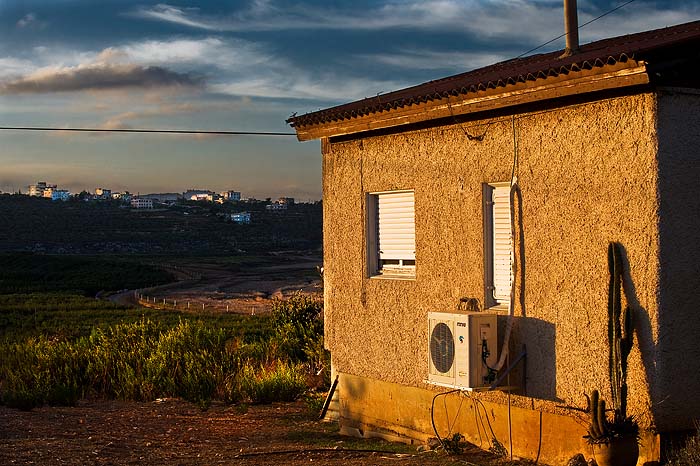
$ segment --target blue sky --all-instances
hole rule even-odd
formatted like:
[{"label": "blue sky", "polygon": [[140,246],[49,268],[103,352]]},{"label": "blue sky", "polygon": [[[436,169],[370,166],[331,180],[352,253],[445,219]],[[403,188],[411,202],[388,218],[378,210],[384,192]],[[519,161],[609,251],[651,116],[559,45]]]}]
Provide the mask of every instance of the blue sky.
[{"label": "blue sky", "polygon": [[[198,129],[244,131],[290,131],[284,120],[294,112],[303,113],[473,69],[515,56],[563,33],[562,0],[466,0],[246,1],[0,0],[0,126]],[[41,179],[75,191],[100,187],[137,192],[183,191],[188,188],[235,189],[259,198],[289,195],[304,200],[321,198],[321,164],[318,142],[298,143],[294,137],[277,138],[11,132],[0,132],[0,191],[14,191]],[[700,0],[672,1],[637,1],[580,30],[581,43],[700,19]],[[583,23],[625,2],[604,0],[579,0],[579,23]],[[541,51],[564,47],[561,39]]]}]

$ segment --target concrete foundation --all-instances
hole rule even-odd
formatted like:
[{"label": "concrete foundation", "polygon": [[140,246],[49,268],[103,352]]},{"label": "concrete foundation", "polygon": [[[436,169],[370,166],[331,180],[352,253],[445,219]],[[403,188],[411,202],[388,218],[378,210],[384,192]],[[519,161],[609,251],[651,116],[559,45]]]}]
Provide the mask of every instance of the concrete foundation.
[{"label": "concrete foundation", "polygon": [[[585,413],[575,412],[568,416],[482,400],[483,396],[476,392],[460,392],[438,397],[432,410],[433,397],[443,392],[429,388],[423,389],[340,373],[338,412],[341,434],[369,438],[377,437],[412,444],[424,443],[430,438],[435,436],[431,420],[431,410],[439,436],[444,438],[456,433],[463,434],[467,441],[487,450],[501,450],[514,457],[533,459],[540,464],[563,465],[576,453],[582,453],[587,459],[592,458],[592,448],[583,437],[586,433],[588,422]],[[640,451],[639,466],[653,464],[660,459],[659,435],[643,432],[640,441]]]}]

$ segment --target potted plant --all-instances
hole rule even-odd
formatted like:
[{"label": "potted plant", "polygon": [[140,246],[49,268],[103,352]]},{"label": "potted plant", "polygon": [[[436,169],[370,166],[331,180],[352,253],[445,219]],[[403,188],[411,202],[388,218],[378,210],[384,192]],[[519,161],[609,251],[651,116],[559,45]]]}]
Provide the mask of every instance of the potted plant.
[{"label": "potted plant", "polygon": [[608,332],[609,354],[609,373],[613,406],[612,420],[608,419],[605,407],[605,401],[601,399],[598,391],[594,389],[588,401],[588,408],[591,418],[588,434],[584,436],[593,447],[593,454],[599,466],[636,466],[639,453],[638,443],[639,435],[639,426],[633,417],[627,415],[627,359],[632,347],[632,330],[631,309],[628,305],[623,311],[621,305],[622,260],[621,255],[621,244],[612,242],[608,248],[608,260],[610,277],[608,299]]},{"label": "potted plant", "polygon": [[598,466],[636,466],[639,453],[638,442],[639,428],[637,423],[632,416],[622,416],[620,412],[615,410],[611,421],[607,416],[605,406],[605,401],[601,399],[597,390],[593,390],[589,400],[590,423],[587,435],[584,436],[592,447],[594,457]]}]

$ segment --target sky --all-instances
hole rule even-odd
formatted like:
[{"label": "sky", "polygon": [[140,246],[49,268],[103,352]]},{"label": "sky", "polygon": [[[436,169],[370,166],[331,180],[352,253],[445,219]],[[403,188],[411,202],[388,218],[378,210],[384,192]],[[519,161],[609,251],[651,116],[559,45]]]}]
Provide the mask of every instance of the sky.
[{"label": "sky", "polygon": [[[279,132],[294,132],[284,121],[291,115],[306,113],[474,69],[516,56],[563,33],[563,0],[254,0],[248,1],[0,0],[0,126],[178,129]],[[302,201],[321,199],[321,162],[319,141],[300,143],[295,137],[144,135],[136,134],[0,131],[0,191],[14,192],[42,180],[76,192],[102,187],[131,193],[180,192],[190,188],[241,191],[243,196],[260,198],[290,196]],[[579,30],[581,43],[700,19],[700,0],[638,0]],[[626,2],[614,0],[578,0],[580,25]],[[563,38],[535,53],[564,48]]]}]

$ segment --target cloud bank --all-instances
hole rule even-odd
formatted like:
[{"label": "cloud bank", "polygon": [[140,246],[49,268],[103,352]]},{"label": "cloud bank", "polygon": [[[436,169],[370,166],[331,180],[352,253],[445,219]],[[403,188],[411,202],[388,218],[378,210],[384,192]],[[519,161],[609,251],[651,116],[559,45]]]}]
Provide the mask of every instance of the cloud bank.
[{"label": "cloud bank", "polygon": [[126,64],[111,64],[100,63],[96,64],[80,65],[73,67],[55,67],[43,68],[17,79],[0,84],[0,94],[48,93],[110,90],[128,88],[140,88],[147,89],[178,86],[191,87],[201,86],[203,82],[202,78],[185,73],[179,73],[157,66],[142,66]]}]

